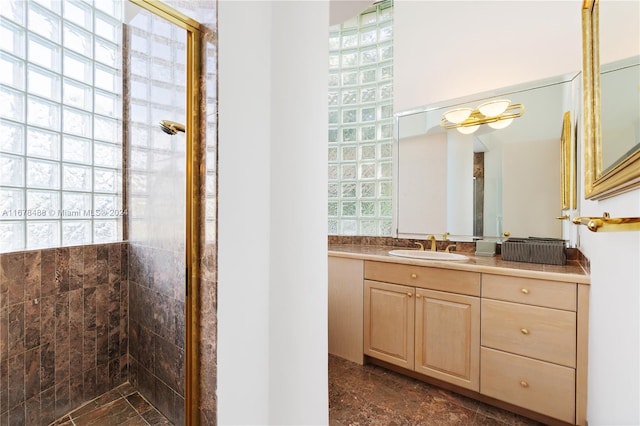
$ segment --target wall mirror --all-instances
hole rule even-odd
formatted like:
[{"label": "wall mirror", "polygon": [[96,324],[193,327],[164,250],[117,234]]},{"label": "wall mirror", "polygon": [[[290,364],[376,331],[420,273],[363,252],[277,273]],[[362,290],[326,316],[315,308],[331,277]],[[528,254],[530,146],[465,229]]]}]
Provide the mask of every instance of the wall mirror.
[{"label": "wall mirror", "polygon": [[[507,232],[513,236],[563,238],[563,222],[557,219],[568,206],[563,206],[563,176],[572,177],[571,173],[563,174],[562,160],[575,158],[575,152],[563,153],[562,147],[573,147],[575,140],[575,105],[579,103],[580,72],[570,74],[482,93],[418,108],[396,114],[397,142],[395,146],[396,194],[394,220],[398,238],[424,238],[427,234],[439,236],[449,232],[452,240],[499,239]],[[521,117],[514,119],[508,127],[496,130],[483,123],[473,134],[462,134],[456,129],[444,129],[441,125],[442,114],[448,110],[465,107],[476,108],[479,104],[496,99],[507,99],[516,104],[522,104],[525,112]]]},{"label": "wall mirror", "polygon": [[[635,15],[635,25],[616,26],[614,35],[608,22],[615,21],[616,2],[606,2],[601,5],[595,0],[584,1],[583,12],[583,58],[585,165],[584,175],[585,195],[588,199],[601,199],[640,187],[640,10],[626,15]],[[609,52],[610,46],[615,46],[617,52]]]}]

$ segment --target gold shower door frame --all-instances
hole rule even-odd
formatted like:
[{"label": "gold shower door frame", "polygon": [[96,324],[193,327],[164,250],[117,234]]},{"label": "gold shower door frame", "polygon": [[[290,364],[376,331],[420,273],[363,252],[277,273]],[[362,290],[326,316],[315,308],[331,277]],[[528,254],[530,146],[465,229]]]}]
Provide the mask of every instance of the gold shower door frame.
[{"label": "gold shower door frame", "polygon": [[201,235],[201,227],[202,204],[200,197],[203,165],[200,153],[201,141],[200,133],[201,115],[202,39],[201,24],[158,0],[128,0],[132,3],[172,23],[185,30],[187,34],[186,91],[186,240],[186,292],[185,315],[185,425],[199,425],[198,405],[199,397],[199,376],[196,369],[199,364],[198,351],[199,338],[197,325],[199,317],[198,292],[200,279]]}]

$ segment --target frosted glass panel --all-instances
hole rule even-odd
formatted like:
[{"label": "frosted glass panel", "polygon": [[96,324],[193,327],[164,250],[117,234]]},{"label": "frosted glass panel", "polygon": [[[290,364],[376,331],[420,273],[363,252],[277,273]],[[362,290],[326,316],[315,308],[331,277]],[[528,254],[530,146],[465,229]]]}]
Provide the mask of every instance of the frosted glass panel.
[{"label": "frosted glass panel", "polygon": [[49,247],[54,247],[60,245],[60,241],[59,222],[55,221],[37,221],[28,223],[26,232],[27,236],[27,249],[31,249]]},{"label": "frosted glass panel", "polygon": [[116,221],[112,220],[94,220],[94,233],[93,237],[95,242],[111,242],[116,241],[117,237],[118,229],[118,225]]},{"label": "frosted glass panel", "polygon": [[86,5],[79,2],[65,1],[64,6],[64,18],[78,25],[83,28],[90,27],[91,23],[92,13],[92,9]]},{"label": "frosted glass panel", "polygon": [[63,204],[62,205],[63,209],[67,211],[76,211],[81,212],[90,211],[92,208],[91,198],[91,194],[70,192],[64,192],[62,195]]},{"label": "frosted glass panel", "polygon": [[92,35],[88,32],[69,24],[65,24],[64,29],[64,33],[65,47],[70,49],[84,56],[90,57],[92,54]]},{"label": "frosted glass panel", "polygon": [[[380,236],[391,235],[392,224],[391,209],[391,162],[387,147],[391,147],[393,122],[392,111],[393,98],[392,85],[393,66],[392,31],[392,8],[389,0],[377,3],[357,18],[331,28],[329,37],[328,122],[328,179],[328,224],[329,234]],[[389,191],[376,191],[379,185],[384,185]]]},{"label": "frosted glass panel", "polygon": [[92,180],[91,179],[91,167],[65,164],[63,167],[63,189],[68,190],[91,191]]},{"label": "frosted glass panel", "polygon": [[93,83],[93,77],[92,65],[89,60],[73,54],[69,52],[65,52],[64,57],[64,74],[79,81],[89,84]]},{"label": "frosted glass panel", "polygon": [[69,79],[65,79],[63,86],[63,103],[71,106],[85,110],[89,110],[91,108],[92,100],[92,87]]},{"label": "frosted glass panel", "polygon": [[93,117],[94,123],[94,138],[100,140],[116,143],[119,143],[120,138],[119,135],[120,126],[119,121],[107,118],[105,117],[95,116]]},{"label": "frosted glass panel", "polygon": [[[120,20],[122,0],[3,0],[0,14],[0,135],[0,207],[22,214],[0,218],[0,252],[25,249],[87,243],[119,240],[122,235],[123,214],[107,218],[94,215],[96,207],[113,210],[121,209],[122,175],[122,143],[121,42],[122,26]],[[94,226],[95,220],[101,221],[100,226]]]},{"label": "frosted glass panel", "polygon": [[4,135],[0,139],[0,151],[4,152],[20,154],[24,152],[24,127],[7,121],[2,120],[0,123],[0,134]]},{"label": "frosted glass panel", "polygon": [[5,252],[15,251],[23,249],[25,247],[24,236],[24,222],[0,222],[0,251]]},{"label": "frosted glass panel", "polygon": [[94,169],[94,191],[99,192],[117,192],[119,189],[119,174],[115,170],[101,169]]},{"label": "frosted glass panel", "polygon": [[63,130],[64,132],[86,137],[91,137],[92,133],[92,116],[90,113],[75,109],[68,108],[64,108]]},{"label": "frosted glass panel", "polygon": [[0,154],[0,185],[19,186],[23,186],[24,172],[24,162],[23,158],[9,155]]},{"label": "frosted glass panel", "polygon": [[24,89],[24,62],[8,56],[4,56],[0,56],[0,69],[3,70],[0,74],[0,83],[18,89]]},{"label": "frosted glass panel", "polygon": [[95,41],[95,59],[98,61],[111,67],[116,67],[118,60],[118,50],[116,45],[100,39],[96,38]]},{"label": "frosted glass panel", "polygon": [[54,162],[44,161],[32,159],[28,159],[26,172],[27,180],[27,186],[35,188],[48,188],[55,189],[59,188],[60,182],[59,164]]},{"label": "frosted glass panel", "polygon": [[0,220],[11,220],[17,218],[17,211],[25,209],[23,190],[19,189],[3,188],[0,191]]},{"label": "frosted glass panel", "polygon": [[60,106],[58,104],[33,97],[29,97],[27,104],[27,123],[30,124],[54,130],[59,130],[60,126]]},{"label": "frosted glass panel", "polygon": [[24,96],[21,92],[15,91],[5,87],[0,87],[0,117],[1,117],[18,121],[22,121],[24,116]]},{"label": "frosted glass panel", "polygon": [[31,3],[29,5],[28,21],[29,25],[28,26],[29,30],[39,34],[49,40],[56,42],[60,42],[60,18],[51,12],[35,4]]},{"label": "frosted glass panel", "polygon": [[109,93],[96,90],[95,94],[94,103],[94,113],[112,117],[119,116],[118,101],[117,97]]},{"label": "frosted glass panel", "polygon": [[91,225],[91,221],[87,220],[78,220],[76,221],[66,220],[62,222],[62,228],[63,240],[62,245],[67,246],[88,244],[92,242]]},{"label": "frosted glass panel", "polygon": [[24,24],[25,11],[25,7],[26,3],[24,0],[5,0],[3,3],[3,17],[10,19],[20,24]]},{"label": "frosted glass panel", "polygon": [[102,166],[106,167],[119,168],[122,162],[122,154],[120,146],[106,143],[102,143],[96,142],[94,145],[94,165]]},{"label": "frosted glass panel", "polygon": [[65,135],[63,139],[63,160],[87,164],[91,164],[92,158],[92,144],[91,140]]},{"label": "frosted glass panel", "polygon": [[56,191],[45,191],[27,190],[27,208],[32,214],[33,218],[53,218],[60,217],[60,193]]},{"label": "frosted glass panel", "polygon": [[60,97],[60,87],[59,76],[45,71],[36,67],[29,67],[27,74],[28,88],[28,92],[51,100],[58,101]]}]

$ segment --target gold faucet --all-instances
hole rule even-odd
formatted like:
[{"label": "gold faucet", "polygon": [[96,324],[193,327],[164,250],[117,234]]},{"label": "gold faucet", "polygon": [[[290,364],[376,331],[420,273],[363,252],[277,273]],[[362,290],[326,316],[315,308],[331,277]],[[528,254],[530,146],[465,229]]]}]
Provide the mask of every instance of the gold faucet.
[{"label": "gold faucet", "polygon": [[441,240],[446,241],[450,240],[449,239],[450,234],[451,235],[449,232],[445,232],[443,235],[443,239]]},{"label": "gold faucet", "polygon": [[436,237],[433,235],[432,235],[427,238],[427,239],[431,241],[431,245],[430,250],[433,251],[437,251],[436,242]]}]

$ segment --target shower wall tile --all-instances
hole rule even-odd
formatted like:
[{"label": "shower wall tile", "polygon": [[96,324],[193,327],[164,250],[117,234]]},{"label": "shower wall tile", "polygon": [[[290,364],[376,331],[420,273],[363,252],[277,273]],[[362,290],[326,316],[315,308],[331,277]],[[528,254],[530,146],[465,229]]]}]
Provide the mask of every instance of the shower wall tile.
[{"label": "shower wall tile", "polygon": [[128,251],[126,242],[99,245],[57,248],[0,254],[0,424],[23,425],[46,425],[60,416],[89,400],[127,381],[129,372],[127,351],[128,297]]},{"label": "shower wall tile", "polygon": [[41,297],[41,251],[30,251],[24,253],[25,283],[25,300],[33,300]]},{"label": "shower wall tile", "polygon": [[132,243],[129,246],[129,304],[129,372],[132,385],[160,411],[169,419],[179,425],[184,416],[185,355],[184,351],[185,333],[185,304],[175,295],[184,293],[185,274],[184,267],[184,253],[181,247],[177,247],[175,251]]}]

